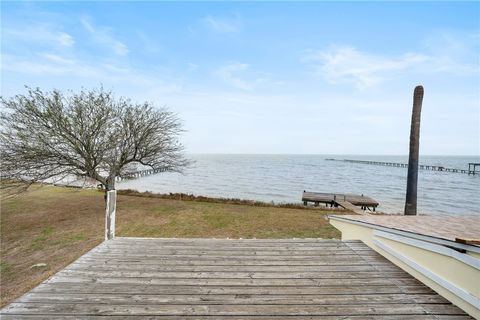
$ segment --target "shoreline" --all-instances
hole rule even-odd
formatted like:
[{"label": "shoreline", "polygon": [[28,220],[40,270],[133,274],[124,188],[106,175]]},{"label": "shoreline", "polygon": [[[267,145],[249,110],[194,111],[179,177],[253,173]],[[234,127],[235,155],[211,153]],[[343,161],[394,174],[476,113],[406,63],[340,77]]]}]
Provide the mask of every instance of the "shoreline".
[{"label": "shoreline", "polygon": [[228,204],[245,205],[259,207],[287,208],[292,209],[315,210],[339,212],[347,212],[349,211],[342,208],[328,207],[324,207],[320,206],[316,207],[312,206],[306,206],[300,203],[278,203],[244,199],[236,198],[231,198],[213,197],[183,193],[156,193],[148,191],[139,191],[131,189],[117,189],[117,195],[124,195],[141,197],[174,200],[204,202],[209,203]]},{"label": "shoreline", "polygon": [[[124,195],[149,198],[153,198],[173,200],[206,202],[208,203],[231,204],[246,205],[260,207],[289,208],[294,209],[317,210],[339,212],[348,212],[350,211],[340,207],[333,207],[319,206],[315,207],[311,205],[306,206],[301,203],[284,202],[276,203],[273,200],[269,202],[249,199],[217,197],[191,194],[180,192],[158,193],[147,191],[140,191],[133,189],[116,189],[118,195]],[[100,192],[104,190],[91,183],[78,183],[78,181],[73,181],[75,182],[67,184],[59,183],[38,183],[42,186],[48,186],[62,188],[69,188],[83,190],[94,190]],[[388,214],[382,212],[377,213]]]}]

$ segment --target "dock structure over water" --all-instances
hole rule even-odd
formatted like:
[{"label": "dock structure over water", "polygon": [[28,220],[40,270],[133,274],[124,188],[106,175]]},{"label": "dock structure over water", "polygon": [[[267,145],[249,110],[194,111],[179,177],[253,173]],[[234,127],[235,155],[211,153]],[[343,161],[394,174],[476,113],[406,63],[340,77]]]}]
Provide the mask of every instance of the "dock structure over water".
[{"label": "dock structure over water", "polygon": [[302,202],[307,206],[309,202],[313,202],[316,207],[321,203],[331,207],[341,207],[359,214],[363,214],[366,209],[374,211],[379,204],[378,202],[371,198],[367,196],[361,195],[347,194],[341,194],[325,193],[311,192],[303,191],[302,198]]},{"label": "dock structure over water", "polygon": [[[476,166],[480,167],[480,163],[469,163],[469,168],[467,169],[448,168],[448,167],[432,165],[424,165],[420,164],[418,169],[427,170],[438,171],[459,173],[470,174],[476,174]],[[363,164],[378,165],[396,167],[408,168],[408,164],[406,163],[387,162],[377,161],[364,160],[346,159],[338,159],[328,158],[324,160],[331,161],[339,161],[353,163]]]},{"label": "dock structure over water", "polygon": [[[96,188],[103,189],[103,185],[94,179],[82,176],[76,176],[75,180],[69,181],[57,181],[51,184],[57,186],[75,188]],[[115,177],[115,181],[118,182],[132,179],[139,178],[155,174],[168,171],[168,168],[158,168],[154,169],[148,169],[130,172],[121,176]]]},{"label": "dock structure over water", "polygon": [[153,169],[146,169],[128,173],[122,176],[118,176],[115,178],[117,183],[118,182],[125,180],[138,178],[159,173],[168,171],[168,169],[166,168],[157,168]]},{"label": "dock structure over water", "polygon": [[480,163],[469,163],[468,174],[476,174],[477,172],[476,170],[477,166],[480,167]]},{"label": "dock structure over water", "polygon": [[34,289],[0,311],[2,320],[65,319],[123,319],[128,320],[151,319],[224,319],[235,320],[286,319],[384,319],[397,320],[472,319],[467,314],[361,242],[318,239],[265,239],[259,240],[189,239],[116,238],[104,242]]}]

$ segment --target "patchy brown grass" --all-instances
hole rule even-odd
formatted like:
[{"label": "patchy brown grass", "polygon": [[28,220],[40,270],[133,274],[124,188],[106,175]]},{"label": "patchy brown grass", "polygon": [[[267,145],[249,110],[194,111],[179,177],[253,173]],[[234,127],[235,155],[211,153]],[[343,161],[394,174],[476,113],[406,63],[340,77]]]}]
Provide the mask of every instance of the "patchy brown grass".
[{"label": "patchy brown grass", "polygon": [[[38,188],[12,197],[2,199],[1,206],[1,302],[2,306],[35,286],[70,263],[102,241],[103,231],[103,211],[102,195],[97,192],[48,187]],[[31,268],[37,263],[46,263],[47,267]]]},{"label": "patchy brown grass", "polygon": [[[31,188],[28,192],[2,199],[1,206],[1,260],[0,264],[1,286],[1,306],[5,305],[57,272],[102,241],[104,234],[104,210],[103,193],[97,191],[45,186]],[[341,235],[325,220],[325,211],[317,209],[287,208],[275,206],[246,203],[238,204],[232,201],[197,199],[178,200],[150,195],[131,193],[119,195],[117,207],[117,236],[158,237],[276,238],[310,238],[337,238]],[[40,263],[45,263],[47,267],[31,267]]]}]

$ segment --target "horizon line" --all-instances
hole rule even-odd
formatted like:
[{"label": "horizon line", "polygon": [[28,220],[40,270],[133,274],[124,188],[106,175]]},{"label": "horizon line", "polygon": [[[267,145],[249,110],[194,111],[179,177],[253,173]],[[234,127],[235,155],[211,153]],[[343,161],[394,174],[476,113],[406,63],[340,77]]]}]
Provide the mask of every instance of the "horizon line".
[{"label": "horizon line", "polygon": [[[343,153],[235,153],[213,152],[186,152],[186,154],[195,155],[310,155],[333,156],[408,156],[408,152],[407,154],[365,154]],[[480,157],[480,154],[420,154],[420,156],[439,156],[460,157]]]}]

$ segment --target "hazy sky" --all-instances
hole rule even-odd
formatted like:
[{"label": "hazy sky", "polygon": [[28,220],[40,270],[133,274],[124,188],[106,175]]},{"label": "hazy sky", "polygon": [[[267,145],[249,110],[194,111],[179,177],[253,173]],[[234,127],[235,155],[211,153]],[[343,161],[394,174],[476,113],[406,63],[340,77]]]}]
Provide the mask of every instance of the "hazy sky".
[{"label": "hazy sky", "polygon": [[99,85],[139,102],[147,100],[158,106],[166,106],[180,115],[187,131],[181,139],[189,153],[304,153],[407,154],[413,88],[419,83],[425,87],[420,146],[422,154],[480,154],[480,3],[414,2],[399,3],[269,2],[192,2],[73,2],[1,2],[1,56],[2,96],[25,93],[24,85],[46,89],[66,89],[91,88]]}]

